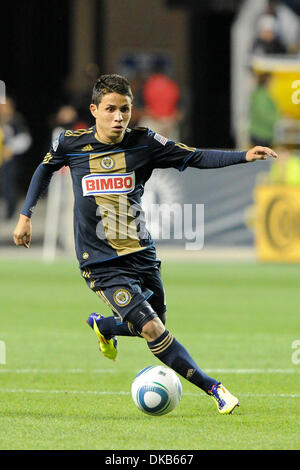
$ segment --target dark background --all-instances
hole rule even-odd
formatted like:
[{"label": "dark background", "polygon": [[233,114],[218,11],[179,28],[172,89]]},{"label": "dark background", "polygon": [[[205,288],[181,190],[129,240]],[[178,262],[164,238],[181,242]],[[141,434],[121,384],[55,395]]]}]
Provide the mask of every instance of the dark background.
[{"label": "dark background", "polygon": [[5,81],[7,94],[12,95],[16,102],[18,110],[25,116],[33,137],[33,144],[30,150],[30,158],[21,159],[26,163],[22,172],[24,176],[22,186],[26,187],[34,168],[46,152],[50,135],[50,129],[48,123],[49,116],[55,109],[63,96],[64,80],[68,73],[69,29],[69,1],[64,1],[55,0],[40,2],[36,0],[7,2],[0,8],[6,12],[1,19],[1,26],[0,31],[2,55],[0,79]]},{"label": "dark background", "polygon": [[[25,115],[33,137],[33,144],[30,150],[30,156],[23,160],[24,166],[20,183],[22,188],[26,189],[33,171],[48,149],[50,136],[49,117],[66,97],[65,82],[69,74],[70,40],[70,0],[32,0],[18,1],[2,4],[0,33],[2,54],[0,79],[5,81],[7,88],[7,94],[11,94],[15,99],[19,110]],[[189,38],[190,76],[191,112],[189,116],[189,140],[195,146],[200,146],[197,131],[202,128],[201,147],[229,148],[234,146],[234,141],[230,133],[230,28],[241,1],[165,0],[169,8],[187,8],[189,25]],[[97,64],[102,73],[107,73],[103,68],[105,61],[105,41],[104,4],[99,0],[95,20],[97,24],[97,40],[98,56],[102,62]]]}]

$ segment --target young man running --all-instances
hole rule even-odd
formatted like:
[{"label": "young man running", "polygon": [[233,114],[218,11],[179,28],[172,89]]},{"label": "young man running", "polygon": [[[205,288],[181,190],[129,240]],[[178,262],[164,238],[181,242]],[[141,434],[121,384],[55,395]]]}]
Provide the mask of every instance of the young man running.
[{"label": "young man running", "polygon": [[276,159],[276,153],[268,148],[258,146],[243,152],[235,151],[201,150],[171,141],[147,128],[129,129],[133,98],[129,83],[124,77],[115,74],[101,76],[94,85],[90,110],[97,123],[89,129],[64,131],[52,145],[50,150],[33,175],[22,212],[14,232],[14,244],[29,247],[31,239],[31,215],[39,198],[49,184],[53,172],[64,166],[69,166],[73,182],[74,198],[74,231],[76,252],[82,274],[88,285],[112,310],[114,315],[108,318],[92,312],[87,321],[98,336],[101,350],[106,357],[115,360],[117,353],[117,336],[139,336],[144,338],[150,350],[158,359],[213,398],[221,415],[231,413],[240,402],[220,382],[204,373],[186,350],[165,327],[166,311],[163,286],[160,275],[160,262],[157,258],[153,241],[146,227],[141,201],[145,183],[155,168],[175,168],[182,172],[187,167],[202,169],[222,167],[266,159],[268,155]]}]

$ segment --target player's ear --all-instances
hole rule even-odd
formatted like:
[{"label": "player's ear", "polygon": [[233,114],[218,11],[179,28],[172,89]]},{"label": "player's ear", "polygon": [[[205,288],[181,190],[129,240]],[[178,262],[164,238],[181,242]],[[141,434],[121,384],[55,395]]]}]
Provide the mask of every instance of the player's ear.
[{"label": "player's ear", "polygon": [[96,118],[97,114],[97,108],[96,104],[92,103],[89,108],[92,115]]}]

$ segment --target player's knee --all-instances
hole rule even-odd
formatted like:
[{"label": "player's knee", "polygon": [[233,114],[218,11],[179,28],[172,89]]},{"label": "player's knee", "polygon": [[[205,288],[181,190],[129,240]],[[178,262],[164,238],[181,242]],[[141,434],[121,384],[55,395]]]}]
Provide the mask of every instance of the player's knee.
[{"label": "player's knee", "polygon": [[134,330],[138,336],[144,336],[142,332],[145,325],[149,323],[155,319],[159,319],[156,313],[148,302],[145,301],[132,311],[126,316],[126,321],[130,322]]},{"label": "player's knee", "polygon": [[151,320],[143,326],[142,332],[141,333],[144,338],[149,342],[149,341],[153,341],[160,337],[163,333],[165,331],[165,327],[164,325],[158,316],[157,317]]},{"label": "player's knee", "polygon": [[150,298],[150,304],[161,321],[165,326],[166,320],[166,305],[161,303],[152,303]]}]

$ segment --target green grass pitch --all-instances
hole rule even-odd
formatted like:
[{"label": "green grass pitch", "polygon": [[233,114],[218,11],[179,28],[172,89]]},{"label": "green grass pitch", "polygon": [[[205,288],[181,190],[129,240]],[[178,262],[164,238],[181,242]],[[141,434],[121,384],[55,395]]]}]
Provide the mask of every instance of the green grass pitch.
[{"label": "green grass pitch", "polygon": [[267,265],[251,263],[191,263],[163,261],[162,274],[166,290],[168,309],[167,327],[189,351],[200,367],[216,378],[240,398],[241,405],[232,416],[220,416],[211,398],[182,378],[183,395],[179,406],[169,415],[154,417],[144,415],[134,406],[130,393],[131,382],[138,371],[146,366],[160,363],[150,352],[141,338],[119,338],[119,354],[116,362],[109,361],[97,351],[97,337],[84,322],[90,312],[99,311],[109,316],[111,311],[86,287],[75,262],[61,261],[50,264],[34,261],[14,261],[2,260],[0,265],[1,313],[0,339],[6,348],[6,363],[0,365],[0,401],[1,405],[0,449],[78,449],[127,450],[278,449],[300,449],[299,416],[300,412],[300,355],[292,347],[294,340],[300,340],[300,317],[299,298],[300,270],[298,265]]}]

